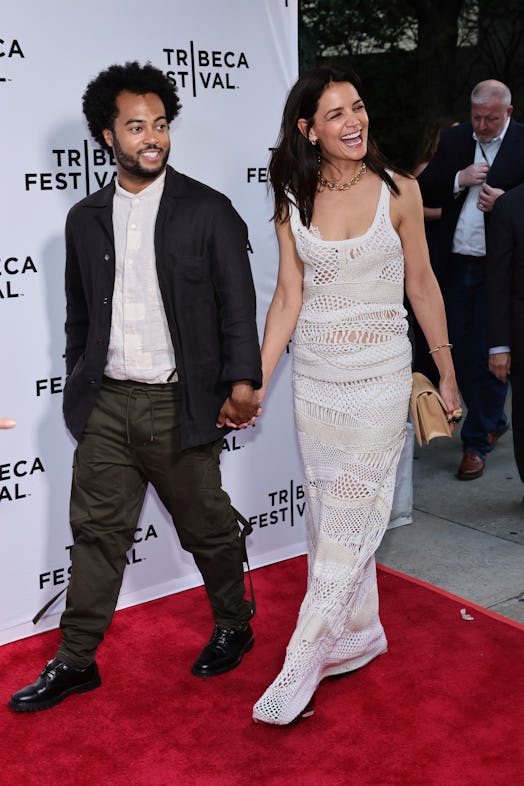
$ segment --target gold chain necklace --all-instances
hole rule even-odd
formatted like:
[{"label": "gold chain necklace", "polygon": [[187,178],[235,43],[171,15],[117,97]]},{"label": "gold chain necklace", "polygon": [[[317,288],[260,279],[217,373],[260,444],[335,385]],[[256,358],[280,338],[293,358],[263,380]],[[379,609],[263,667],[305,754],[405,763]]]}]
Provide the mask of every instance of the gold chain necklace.
[{"label": "gold chain necklace", "polygon": [[365,175],[367,171],[366,163],[363,161],[357,173],[348,181],[344,183],[335,183],[330,181],[323,177],[320,170],[318,172],[318,180],[321,186],[327,188],[332,191],[345,191],[360,181],[361,177]]}]

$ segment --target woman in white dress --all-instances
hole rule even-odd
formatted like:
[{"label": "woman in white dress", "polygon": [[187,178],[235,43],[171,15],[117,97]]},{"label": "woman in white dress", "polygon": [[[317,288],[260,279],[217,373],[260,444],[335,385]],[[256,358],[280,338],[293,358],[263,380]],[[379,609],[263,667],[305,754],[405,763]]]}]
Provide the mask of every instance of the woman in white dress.
[{"label": "woman in white dress", "polygon": [[311,700],[320,681],[327,676],[353,671],[387,650],[387,642],[379,617],[374,554],[388,524],[398,460],[404,441],[411,382],[411,350],[403,304],[404,286],[440,373],[440,388],[450,420],[460,405],[452,361],[441,294],[430,265],[424,231],[422,202],[415,179],[387,170],[381,156],[368,139],[368,117],[353,74],[320,67],[302,75],[290,93],[284,111],[280,137],[270,162],[270,177],[275,196],[274,218],[280,253],[278,280],[267,318],[262,349],[264,383],[260,395],[262,399],[273,372],[292,335],[295,420],[304,467],[309,548],[307,589],[281,672],[254,706],[254,721],[282,725],[312,713]]}]

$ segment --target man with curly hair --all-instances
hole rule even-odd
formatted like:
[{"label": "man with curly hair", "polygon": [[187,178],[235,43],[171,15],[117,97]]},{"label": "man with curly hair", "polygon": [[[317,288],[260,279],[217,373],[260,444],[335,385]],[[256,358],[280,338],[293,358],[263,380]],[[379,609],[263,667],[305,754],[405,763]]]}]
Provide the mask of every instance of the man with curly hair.
[{"label": "man with curly hair", "polygon": [[93,138],[115,156],[117,180],[73,206],[66,221],[66,381],[63,404],[65,423],[78,442],[74,459],[70,512],[73,537],[71,576],[61,623],[62,639],[57,653],[35,682],[12,695],[10,709],[21,712],[50,708],[69,695],[95,689],[101,682],[94,655],[112,618],[118,598],[128,550],[131,545],[149,482],[171,515],[182,547],[191,553],[203,578],[215,621],[213,634],[192,667],[193,674],[203,677],[224,673],[237,666],[255,641],[249,622],[254,609],[245,596],[243,568],[244,544],[228,495],[222,490],[219,457],[228,428],[251,423],[259,410],[254,390],[261,386],[261,365],[255,315],[255,296],[247,252],[247,228],[225,196],[167,166],[170,149],[169,125],[180,109],[176,88],[158,68],[131,62],[109,67],[90,82],[83,97],[83,108]]}]

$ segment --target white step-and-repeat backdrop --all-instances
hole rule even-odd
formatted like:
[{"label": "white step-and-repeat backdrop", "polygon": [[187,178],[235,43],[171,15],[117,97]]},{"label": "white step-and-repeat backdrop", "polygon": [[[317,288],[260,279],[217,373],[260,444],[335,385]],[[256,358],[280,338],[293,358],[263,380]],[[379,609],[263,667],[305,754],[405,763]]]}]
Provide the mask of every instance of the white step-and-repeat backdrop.
[{"label": "white step-and-repeat backdrop", "polygon": [[[267,185],[268,154],[277,137],[284,99],[297,74],[297,0],[159,0],[150,6],[131,0],[78,2],[19,0],[4,7],[0,21],[0,72],[2,191],[0,246],[0,301],[1,359],[0,416],[16,418],[17,428],[0,432],[0,643],[56,627],[64,604],[63,595],[35,627],[30,618],[68,582],[71,540],[67,511],[74,442],[64,427],[61,410],[64,375],[64,223],[67,210],[81,198],[106,184],[114,174],[106,153],[92,143],[81,110],[81,96],[89,80],[108,65],[136,59],[160,67],[178,86],[183,109],[171,127],[172,166],[226,193],[249,226],[250,256],[257,290],[260,334],[275,282],[277,257]],[[291,404],[290,355],[284,357],[257,427],[232,434],[226,438],[222,464],[224,484],[237,508],[255,525],[248,547],[252,568],[304,552],[303,499]],[[147,498],[127,565],[119,608],[194,586],[201,582],[191,557],[180,549],[170,521],[152,491]]]},{"label": "white step-and-repeat backdrop", "polygon": [[[63,425],[61,407],[64,378],[64,222],[69,207],[108,182],[115,174],[106,153],[92,143],[81,110],[81,96],[89,80],[108,65],[137,59],[160,67],[178,86],[183,111],[171,126],[173,167],[226,193],[249,226],[250,255],[257,293],[260,336],[275,283],[278,261],[267,184],[268,154],[277,137],[284,100],[298,73],[297,0],[159,0],[150,7],[134,0],[93,0],[84,4],[59,0],[19,0],[4,7],[0,21],[0,140],[3,202],[0,212],[0,313],[1,349],[0,416],[18,420],[14,431],[0,431],[0,644],[57,627],[65,596],[56,601],[35,627],[30,620],[38,610],[68,584],[71,538],[68,519],[69,486],[74,442]],[[237,508],[252,522],[254,531],[247,544],[252,568],[305,553],[304,500],[292,412],[290,354],[283,356],[256,427],[230,434],[225,440],[222,463],[224,484]],[[201,581],[190,556],[181,550],[168,517],[152,491],[147,496],[127,568],[119,603],[120,608],[195,586]],[[411,521],[411,453],[407,452],[402,486],[394,504],[392,526]]]}]

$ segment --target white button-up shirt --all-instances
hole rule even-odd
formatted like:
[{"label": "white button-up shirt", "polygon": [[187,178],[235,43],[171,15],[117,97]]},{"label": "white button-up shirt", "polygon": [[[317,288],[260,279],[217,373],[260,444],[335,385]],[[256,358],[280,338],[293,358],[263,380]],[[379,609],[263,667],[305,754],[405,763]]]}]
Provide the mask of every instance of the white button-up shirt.
[{"label": "white button-up shirt", "polygon": [[[469,256],[485,256],[486,248],[484,214],[477,206],[481,185],[470,187],[456,225],[452,247],[453,253]],[[480,143],[475,132],[473,136],[476,142],[474,163],[486,162],[491,166],[499,150],[510,121],[509,117],[503,129],[500,134],[489,141]],[[457,173],[455,179],[455,193],[457,194],[463,189],[458,186],[458,178],[460,173]]]},{"label": "white button-up shirt", "polygon": [[165,179],[165,172],[150,185],[137,194],[130,193],[121,187],[117,180],[113,206],[113,225],[115,244],[115,280],[112,305],[112,319],[109,345],[105,374],[111,378],[149,383],[162,383],[176,379],[174,353],[157,277],[154,243],[154,230]]}]

